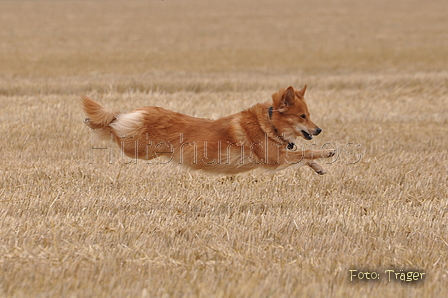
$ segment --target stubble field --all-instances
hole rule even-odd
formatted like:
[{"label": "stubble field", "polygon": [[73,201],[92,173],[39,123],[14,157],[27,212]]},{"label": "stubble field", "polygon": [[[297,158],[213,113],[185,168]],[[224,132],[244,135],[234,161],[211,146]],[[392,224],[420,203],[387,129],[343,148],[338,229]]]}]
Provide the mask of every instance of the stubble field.
[{"label": "stubble field", "polygon": [[[336,1],[215,1],[195,0],[133,1],[0,1],[0,10],[0,250],[0,297],[442,297],[448,293],[448,151],[448,3],[444,1]],[[307,168],[270,173],[258,170],[230,177],[189,171],[175,165],[135,163],[120,156],[118,148],[93,142],[78,100],[85,93],[109,107],[127,111],[146,105],[156,105],[195,116],[213,118],[236,113],[256,103],[270,100],[271,93],[291,85],[298,88],[308,83],[307,99],[313,121],[324,130],[321,135],[303,145],[314,149],[328,143],[339,150],[335,159],[321,161],[329,174],[320,177]],[[401,281],[399,272],[422,272],[420,281]],[[375,272],[380,280],[358,280],[358,272]]]}]

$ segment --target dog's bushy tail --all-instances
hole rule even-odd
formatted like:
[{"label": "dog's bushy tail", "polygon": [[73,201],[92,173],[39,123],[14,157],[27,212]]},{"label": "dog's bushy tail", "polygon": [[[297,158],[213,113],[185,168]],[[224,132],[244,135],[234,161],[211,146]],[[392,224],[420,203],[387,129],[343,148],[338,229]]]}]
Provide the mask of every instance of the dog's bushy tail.
[{"label": "dog's bushy tail", "polygon": [[101,104],[95,101],[84,95],[81,96],[83,109],[88,117],[84,120],[86,124],[93,129],[98,129],[103,128],[109,125],[116,117],[120,112],[118,111],[105,109]]},{"label": "dog's bushy tail", "polygon": [[97,139],[106,140],[110,138],[110,134],[114,132],[109,125],[116,119],[120,112],[116,110],[109,110],[105,108],[99,103],[95,101],[84,95],[82,95],[81,98],[83,108],[88,118],[84,119],[84,123],[91,128],[95,130],[95,134]]}]

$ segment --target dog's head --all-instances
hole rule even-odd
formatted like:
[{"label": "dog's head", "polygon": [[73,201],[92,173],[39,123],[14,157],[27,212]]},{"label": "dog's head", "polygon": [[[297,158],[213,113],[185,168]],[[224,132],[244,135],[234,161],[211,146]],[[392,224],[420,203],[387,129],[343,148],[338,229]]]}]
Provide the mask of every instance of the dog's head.
[{"label": "dog's head", "polygon": [[322,130],[315,124],[311,120],[307,105],[305,101],[304,96],[307,86],[305,85],[303,89],[297,91],[292,87],[287,88],[286,90],[282,89],[280,90],[272,96],[273,100],[273,106],[271,118],[272,123],[281,135],[282,133],[285,139],[292,142],[296,137],[302,137],[310,141],[314,135],[318,135]]}]

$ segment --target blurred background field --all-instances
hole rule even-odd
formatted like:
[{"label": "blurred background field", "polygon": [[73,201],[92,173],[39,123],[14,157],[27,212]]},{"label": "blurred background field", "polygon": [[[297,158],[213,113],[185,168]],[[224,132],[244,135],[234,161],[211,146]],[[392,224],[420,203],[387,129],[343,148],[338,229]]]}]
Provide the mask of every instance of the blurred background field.
[{"label": "blurred background field", "polygon": [[[448,100],[448,2],[440,0],[428,1],[332,1],[328,0],[308,1],[216,1],[194,0],[132,1],[0,1],[0,231],[0,297],[350,297],[441,297],[448,292],[448,193],[447,186]],[[79,102],[80,94],[86,93],[109,107],[127,111],[146,105],[156,105],[200,117],[216,118],[240,111],[256,103],[267,101],[278,88],[308,86],[307,99],[313,120],[324,132],[307,146],[321,146],[328,142],[339,149],[338,158],[325,166],[329,174],[320,177],[307,168],[271,173],[255,171],[230,177],[187,171],[174,165],[125,164],[117,149],[94,150]],[[426,272],[422,282],[387,282],[385,269]],[[379,272],[380,281],[350,281],[350,269]]]}]

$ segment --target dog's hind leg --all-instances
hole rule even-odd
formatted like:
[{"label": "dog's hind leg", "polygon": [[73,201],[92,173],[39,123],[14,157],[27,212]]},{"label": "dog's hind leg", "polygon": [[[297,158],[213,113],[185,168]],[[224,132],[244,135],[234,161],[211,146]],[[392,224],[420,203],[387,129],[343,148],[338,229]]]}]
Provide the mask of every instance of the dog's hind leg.
[{"label": "dog's hind leg", "polygon": [[309,161],[305,164],[307,165],[313,169],[314,171],[320,175],[322,175],[326,174],[326,172],[324,168],[322,166],[317,163],[313,161]]}]

